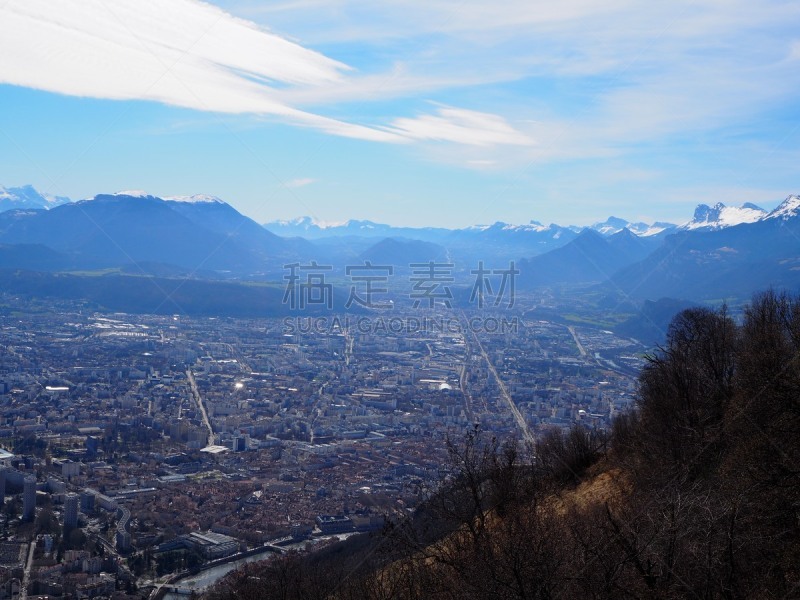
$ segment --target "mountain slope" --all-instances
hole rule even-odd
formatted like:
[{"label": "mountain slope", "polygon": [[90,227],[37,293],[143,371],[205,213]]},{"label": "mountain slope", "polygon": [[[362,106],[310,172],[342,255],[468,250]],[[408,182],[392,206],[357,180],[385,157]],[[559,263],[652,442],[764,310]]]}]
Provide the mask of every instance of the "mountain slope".
[{"label": "mountain slope", "polygon": [[44,271],[58,270],[68,268],[70,264],[70,257],[55,251],[45,245],[37,244],[0,244],[0,268],[17,268]]},{"label": "mountain slope", "polygon": [[607,238],[608,244],[623,255],[625,261],[629,263],[641,260],[647,256],[660,242],[652,237],[640,237],[636,235],[628,228],[623,228],[618,232]]},{"label": "mountain slope", "polygon": [[612,279],[614,284],[637,298],[673,297],[699,301],[723,298],[747,298],[754,290],[771,287],[796,290],[800,284],[800,198],[791,195],[776,209],[758,221],[720,229],[682,231],[666,238],[664,245],[640,262],[620,270]]},{"label": "mountain slope", "polygon": [[251,219],[243,215],[228,204],[216,197],[201,195],[197,196],[165,198],[167,204],[174,210],[199,226],[221,235],[232,242],[246,249],[262,260],[267,261],[278,259],[289,260],[301,257],[312,257],[314,253],[314,246],[305,240],[298,238],[284,239],[272,233]]},{"label": "mountain slope", "polygon": [[204,226],[182,214],[168,202],[152,196],[119,195],[98,195],[94,199],[62,205],[47,211],[11,211],[0,214],[0,243],[13,244],[43,244],[59,252],[70,254],[79,265],[90,268],[116,266],[139,262],[164,263],[190,269],[230,271],[237,273],[250,273],[266,270],[267,250],[279,255],[280,241],[260,254],[238,243],[236,239],[213,230],[218,225]]},{"label": "mountain slope", "polygon": [[534,221],[526,225],[511,225],[500,221],[488,226],[478,226],[453,231],[442,243],[448,248],[455,262],[475,266],[481,261],[507,265],[508,261],[543,254],[553,249],[561,247],[576,238],[579,230],[571,227],[564,227],[554,224],[546,226]]},{"label": "mountain slope", "polygon": [[365,250],[358,258],[363,261],[370,261],[376,265],[389,265],[406,268],[413,263],[442,262],[446,260],[447,254],[445,249],[439,245],[418,240],[411,240],[396,238],[387,238]]},{"label": "mountain slope", "polygon": [[584,229],[574,240],[562,247],[541,255],[520,262],[520,282],[529,286],[542,285],[557,283],[583,283],[605,281],[617,270],[640,259],[648,250],[638,244],[635,236],[626,230],[615,235],[613,242],[591,229]]}]

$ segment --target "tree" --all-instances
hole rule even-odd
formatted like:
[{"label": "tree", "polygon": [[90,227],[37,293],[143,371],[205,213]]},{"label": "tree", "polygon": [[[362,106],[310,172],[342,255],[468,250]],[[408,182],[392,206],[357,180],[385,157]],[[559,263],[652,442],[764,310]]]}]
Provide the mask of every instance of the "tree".
[{"label": "tree", "polygon": [[723,440],[723,417],[732,397],[735,354],[737,339],[735,326],[724,307],[718,311],[702,308],[688,309],[678,314],[669,327],[666,344],[656,355],[648,357],[648,363],[641,373],[638,405],[641,435],[639,439],[645,446],[644,452],[658,462],[661,475],[671,478],[677,470],[690,474],[716,464]]},{"label": "tree", "polygon": [[725,473],[730,495],[739,499],[739,527],[751,533],[737,551],[741,571],[750,574],[754,563],[761,565],[761,576],[747,578],[749,586],[767,586],[783,595],[796,593],[799,579],[797,566],[800,555],[800,298],[769,291],[757,296],[745,311],[740,354],[735,381],[737,390],[725,422],[730,439],[734,440],[725,464]]},{"label": "tree", "polygon": [[566,434],[559,428],[549,429],[541,435],[536,446],[536,453],[537,463],[549,476],[566,483],[576,483],[584,474],[587,468],[596,462],[607,441],[607,437],[603,432],[588,429],[578,424],[574,424]]},{"label": "tree", "polygon": [[37,534],[48,534],[55,535],[59,533],[60,526],[57,518],[50,508],[44,508],[36,515],[36,524],[35,528]]}]

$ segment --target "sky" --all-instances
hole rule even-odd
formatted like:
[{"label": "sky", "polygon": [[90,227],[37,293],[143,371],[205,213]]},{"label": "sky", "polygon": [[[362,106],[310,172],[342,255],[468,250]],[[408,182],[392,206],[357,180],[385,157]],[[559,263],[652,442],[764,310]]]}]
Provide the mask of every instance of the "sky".
[{"label": "sky", "polygon": [[504,0],[494,3],[472,0],[279,0],[268,2],[249,0],[0,0],[0,186],[32,184],[41,191],[77,199],[134,188],[159,196],[215,194],[260,223],[307,215],[326,223],[362,218],[397,225],[459,227],[503,221],[587,225],[613,215],[633,221],[688,221],[697,203],[737,205],[749,201],[769,209],[800,189],[800,8],[797,1],[697,0],[644,1],[620,0]]}]

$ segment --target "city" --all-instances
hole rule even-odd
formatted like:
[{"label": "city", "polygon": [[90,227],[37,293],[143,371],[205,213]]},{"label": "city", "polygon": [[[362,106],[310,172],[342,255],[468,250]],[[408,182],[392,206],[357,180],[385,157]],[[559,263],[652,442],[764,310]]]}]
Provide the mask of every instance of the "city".
[{"label": "city", "polygon": [[519,296],[514,309],[501,311],[397,307],[390,316],[333,314],[323,319],[304,316],[258,319],[141,315],[99,312],[83,302],[35,300],[5,294],[0,297],[0,327],[5,344],[0,349],[0,434],[6,491],[2,519],[2,577],[0,599],[45,594],[91,597],[119,592],[138,598],[161,592],[174,575],[250,555],[268,555],[358,531],[380,530],[386,518],[409,511],[447,475],[446,440],[458,440],[475,425],[495,435],[530,445],[543,430],[581,425],[591,430],[606,430],[614,416],[632,406],[646,347],[600,328],[544,318],[556,305],[548,298]]}]

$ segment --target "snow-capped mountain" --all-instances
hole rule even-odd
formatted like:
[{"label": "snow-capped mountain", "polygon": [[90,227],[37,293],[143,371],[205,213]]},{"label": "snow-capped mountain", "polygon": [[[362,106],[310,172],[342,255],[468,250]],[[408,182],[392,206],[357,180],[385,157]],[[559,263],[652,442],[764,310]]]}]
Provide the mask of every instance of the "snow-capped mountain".
[{"label": "snow-capped mountain", "polygon": [[155,196],[143,190],[127,190],[117,192],[110,195],[118,197],[147,198],[157,198],[168,201],[196,204],[199,203],[206,203],[227,204],[221,199],[212,195],[201,194],[173,196]]},{"label": "snow-capped mountain", "polygon": [[[517,232],[532,232],[539,233],[552,230],[561,227],[555,224],[545,225],[538,221],[532,220],[527,224],[516,225],[499,221],[489,225],[476,225],[465,228],[465,231],[476,231],[480,232],[494,230],[494,231]],[[576,227],[576,232],[580,229]]]},{"label": "snow-capped mountain", "polygon": [[13,187],[7,188],[0,186],[0,212],[8,210],[23,209],[49,209],[59,205],[72,201],[68,198],[39,193],[32,185],[26,185],[21,187]]},{"label": "snow-capped mountain", "polygon": [[344,222],[334,223],[320,221],[308,216],[293,219],[272,221],[263,225],[270,232],[285,237],[302,237],[312,240],[351,236],[375,238],[396,237],[407,237],[426,240],[438,239],[452,231],[448,229],[427,227],[416,228],[398,227],[366,220],[349,220]]},{"label": "snow-capped mountain", "polygon": [[631,224],[627,220],[613,216],[611,216],[606,221],[593,224],[589,228],[605,236],[613,235],[624,229],[629,228]]},{"label": "snow-capped mountain", "polygon": [[655,222],[651,225],[647,225],[646,223],[638,223],[630,224],[628,228],[631,232],[640,237],[653,237],[662,234],[668,234],[677,227],[675,224],[666,222]]},{"label": "snow-capped mountain", "polygon": [[697,206],[692,220],[680,226],[679,229],[686,230],[713,230],[742,224],[757,222],[767,215],[767,211],[751,203],[746,203],[739,207],[729,207],[720,202],[711,207],[703,203]]},{"label": "snow-capped mountain", "polygon": [[144,193],[99,194],[90,199],[65,204],[49,210],[21,210],[0,212],[0,245],[41,245],[63,255],[65,264],[69,263],[74,268],[101,268],[129,265],[165,265],[182,269],[242,275],[278,270],[284,263],[306,259],[311,255],[310,244],[302,240],[286,240],[274,235],[221,200],[196,200],[188,202],[164,199]]},{"label": "snow-capped mountain", "polygon": [[[123,197],[142,198],[155,197],[143,190],[122,190],[109,195],[112,196]],[[106,196],[104,193],[94,197],[96,198],[100,196]]]},{"label": "snow-capped mountain", "polygon": [[606,221],[593,224],[589,228],[607,237],[618,233],[624,229],[628,230],[640,237],[651,237],[675,228],[676,225],[664,222],[658,222],[651,224],[643,222],[630,222],[619,217],[611,216]]},{"label": "snow-capped mountain", "polygon": [[796,216],[800,215],[800,196],[794,195],[790,195],[776,208],[763,217],[763,220],[772,219],[780,219],[785,221]]},{"label": "snow-capped mountain", "polygon": [[196,195],[182,196],[166,196],[162,199],[169,201],[181,202],[193,204],[203,204],[207,203],[218,204],[226,204],[223,200],[216,196],[203,194],[194,194]]}]

